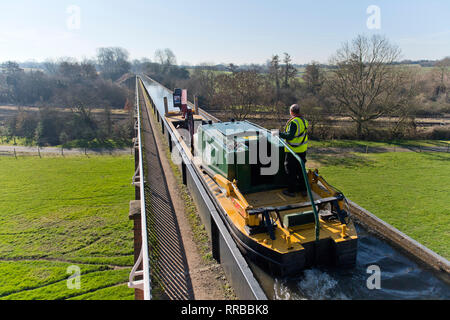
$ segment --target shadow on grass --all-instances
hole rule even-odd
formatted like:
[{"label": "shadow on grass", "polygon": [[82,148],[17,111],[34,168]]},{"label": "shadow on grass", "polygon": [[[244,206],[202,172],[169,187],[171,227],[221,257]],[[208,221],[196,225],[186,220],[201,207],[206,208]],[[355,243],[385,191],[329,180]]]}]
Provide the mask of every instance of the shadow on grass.
[{"label": "shadow on grass", "polygon": [[388,143],[402,147],[421,147],[419,146],[426,147],[440,147],[447,148],[449,144],[447,142],[440,140],[411,140],[393,140]]},{"label": "shadow on grass", "polygon": [[338,154],[345,150],[345,152],[371,153],[400,152],[408,151],[415,152],[421,152],[425,151],[436,152],[450,152],[450,144],[444,141],[436,140],[398,140],[376,141],[343,140],[316,141],[312,140],[310,148],[316,153],[334,154]]},{"label": "shadow on grass", "polygon": [[422,152],[423,157],[427,158],[429,160],[433,160],[449,162],[450,160],[450,153],[434,152]]},{"label": "shadow on grass", "polygon": [[320,154],[325,154],[342,155],[343,151],[348,153],[352,152],[357,153],[384,153],[393,151],[390,148],[386,147],[374,146],[370,146],[368,147],[364,145],[360,145],[362,146],[344,146],[322,147],[313,147],[309,148],[315,153]]},{"label": "shadow on grass", "polygon": [[319,163],[324,166],[337,166],[347,168],[370,167],[374,167],[376,161],[370,159],[361,155],[351,153],[346,154],[332,155],[328,154],[324,155],[325,154],[313,154],[309,155],[309,158],[314,161]]}]

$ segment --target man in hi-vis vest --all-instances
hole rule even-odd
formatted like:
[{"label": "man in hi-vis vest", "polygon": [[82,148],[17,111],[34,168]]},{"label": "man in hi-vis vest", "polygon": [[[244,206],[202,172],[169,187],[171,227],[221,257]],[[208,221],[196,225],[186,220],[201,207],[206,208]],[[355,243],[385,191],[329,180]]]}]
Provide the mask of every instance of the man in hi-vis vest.
[{"label": "man in hi-vis vest", "polygon": [[[308,136],[307,132],[308,126],[308,122],[300,113],[300,107],[296,104],[291,106],[290,111],[291,117],[286,126],[285,132],[280,133],[280,137],[286,140],[287,143],[296,154],[306,163],[306,155],[308,140]],[[307,191],[300,164],[296,158],[286,148],[285,169],[288,176],[288,189],[282,192],[285,195],[291,197],[295,197],[295,192],[299,190],[304,198],[307,194]],[[299,189],[295,188],[298,183],[299,185]]]}]

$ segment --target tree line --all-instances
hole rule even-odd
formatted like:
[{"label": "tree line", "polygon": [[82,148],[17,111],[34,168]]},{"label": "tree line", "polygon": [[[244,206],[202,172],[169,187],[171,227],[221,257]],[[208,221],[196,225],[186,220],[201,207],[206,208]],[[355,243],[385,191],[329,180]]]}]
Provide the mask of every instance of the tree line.
[{"label": "tree line", "polygon": [[[371,37],[359,36],[341,46],[325,65],[313,61],[300,69],[293,63],[290,54],[275,54],[262,65],[253,64],[241,66],[233,64],[215,66],[204,63],[193,67],[178,65],[175,54],[169,49],[156,49],[153,59],[145,58],[130,61],[128,52],[121,48],[100,48],[96,58],[79,62],[72,59],[64,59],[37,64],[30,70],[24,70],[16,62],[6,62],[0,66],[0,102],[21,105],[36,105],[41,107],[38,117],[29,117],[26,112],[19,112],[7,126],[7,137],[20,136],[40,144],[54,144],[65,143],[79,139],[83,141],[105,141],[122,138],[130,140],[132,132],[132,121],[128,120],[118,124],[111,122],[111,109],[123,107],[133,101],[132,92],[114,82],[128,73],[144,73],[172,89],[176,87],[188,88],[191,101],[195,94],[199,99],[200,106],[238,120],[250,118],[254,121],[264,120],[267,127],[281,129],[288,116],[288,106],[297,102],[310,123],[310,133],[313,138],[322,139],[344,138],[373,139],[422,138],[417,129],[416,117],[435,115],[440,116],[450,113],[450,57],[445,58],[437,62],[425,61],[417,62],[399,61],[401,50],[384,37],[375,35]],[[450,131],[444,127],[433,130],[426,138],[450,139]],[[338,123],[343,116],[354,124],[350,127]],[[102,116],[94,116],[91,108],[103,108]],[[63,114],[57,112],[60,107],[70,108],[71,112]],[[380,118],[390,120],[380,122]]]},{"label": "tree line", "polygon": [[[425,134],[418,131],[416,118],[422,116],[443,116],[450,113],[450,57],[444,58],[423,70],[418,64],[412,65],[398,62],[401,56],[401,49],[392,43],[385,37],[377,35],[370,37],[360,36],[342,45],[330,59],[329,64],[325,66],[315,62],[308,64],[301,73],[295,66],[289,53],[273,55],[265,65],[248,65],[244,67],[230,64],[223,71],[206,64],[195,66],[189,74],[180,67],[173,66],[168,59],[163,59],[157,64],[147,63],[147,68],[143,70],[170,88],[179,87],[188,88],[191,95],[197,94],[201,106],[239,120],[250,118],[254,121],[260,118],[270,118],[269,126],[281,128],[288,115],[288,106],[294,103],[298,103],[311,124],[310,133],[314,138],[323,139],[341,138],[356,139],[376,139],[427,138],[450,139],[450,130],[444,127]],[[336,124],[340,116],[349,119],[354,124],[350,128]],[[170,68],[178,71],[171,74]],[[388,119],[380,123],[379,118]],[[425,60],[427,66],[431,63]]]},{"label": "tree line", "polygon": [[[99,48],[96,59],[80,61],[70,58],[66,58],[55,61],[47,61],[41,64],[39,69],[24,70],[17,62],[9,61],[0,65],[0,103],[20,106],[17,114],[7,120],[2,129],[1,135],[11,139],[17,137],[24,138],[28,144],[48,145],[69,144],[73,142],[75,146],[107,145],[108,141],[113,141],[113,145],[121,145],[130,144],[133,133],[131,119],[112,121],[112,109],[123,109],[133,100],[132,92],[114,82],[131,69],[128,52],[121,48]],[[39,108],[39,112],[26,112],[22,106],[34,106]],[[103,112],[92,113],[92,109],[99,109]]]}]

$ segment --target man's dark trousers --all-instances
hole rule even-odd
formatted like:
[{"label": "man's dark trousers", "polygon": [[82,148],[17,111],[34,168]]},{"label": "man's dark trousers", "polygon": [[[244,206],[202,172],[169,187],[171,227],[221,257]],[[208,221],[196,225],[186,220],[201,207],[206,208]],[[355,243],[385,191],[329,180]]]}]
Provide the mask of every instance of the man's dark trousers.
[{"label": "man's dark trousers", "polygon": [[[287,174],[288,186],[288,192],[293,193],[300,191],[300,192],[307,191],[302,171],[301,166],[298,160],[289,152],[286,155],[284,166],[285,164],[285,170]],[[307,160],[306,159],[306,152],[301,153],[296,153],[303,161],[306,165]],[[296,188],[298,184],[299,188]]]}]

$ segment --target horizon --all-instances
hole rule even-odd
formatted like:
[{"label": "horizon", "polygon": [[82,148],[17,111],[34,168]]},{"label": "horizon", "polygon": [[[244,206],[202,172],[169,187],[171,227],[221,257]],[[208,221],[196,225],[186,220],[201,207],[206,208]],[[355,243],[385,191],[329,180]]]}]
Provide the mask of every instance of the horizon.
[{"label": "horizon", "polygon": [[385,36],[390,42],[399,46],[402,51],[401,60],[439,60],[450,55],[450,21],[445,17],[450,8],[448,1],[410,1],[400,0],[393,3],[386,0],[378,1],[352,1],[337,3],[328,0],[312,4],[305,1],[243,1],[231,0],[225,4],[198,0],[187,3],[177,0],[168,3],[158,0],[148,3],[142,0],[129,0],[126,5],[116,0],[91,2],[86,0],[72,1],[45,0],[38,3],[28,0],[0,4],[0,61],[39,62],[69,57],[79,61],[94,58],[99,47],[122,47],[130,53],[130,60],[146,58],[153,60],[156,49],[170,48],[175,53],[178,65],[221,64],[264,64],[275,54],[289,53],[294,64],[303,65],[315,61],[321,64],[329,64],[329,59],[343,43],[353,40],[359,34],[371,35],[378,34]]},{"label": "horizon", "polygon": [[[34,60],[19,61],[9,60],[3,60],[5,61],[0,61],[0,65],[4,63],[10,62],[14,62],[18,64],[22,67],[27,68],[27,67],[23,65],[31,64],[42,64],[50,60],[44,60],[40,61]],[[424,63],[428,62],[435,63],[443,59],[436,60],[422,59],[413,60],[407,59],[402,59],[394,62],[394,64],[401,64],[409,62],[415,64],[420,64],[420,62],[424,62]],[[254,65],[263,67],[267,63],[246,63],[242,64],[235,64],[236,66],[241,67],[249,66]],[[182,64],[178,63],[177,66],[189,68],[194,67],[201,67],[203,63],[195,64]],[[72,59],[78,63],[84,61],[71,57],[61,57],[52,62],[64,61],[64,59]],[[309,63],[303,63],[301,64],[297,63],[293,63],[293,66],[297,66],[299,67],[306,66],[316,61],[312,61]],[[218,63],[211,65],[207,65],[213,67],[219,66],[223,66],[225,67],[229,65],[229,63]],[[329,63],[318,63],[319,65],[327,67],[328,66],[334,66]],[[92,61],[97,65],[97,61]],[[134,61],[130,59],[131,64]],[[152,60],[153,63],[159,63]],[[91,61],[94,57],[88,60]],[[284,65],[282,62],[280,65]]]}]

